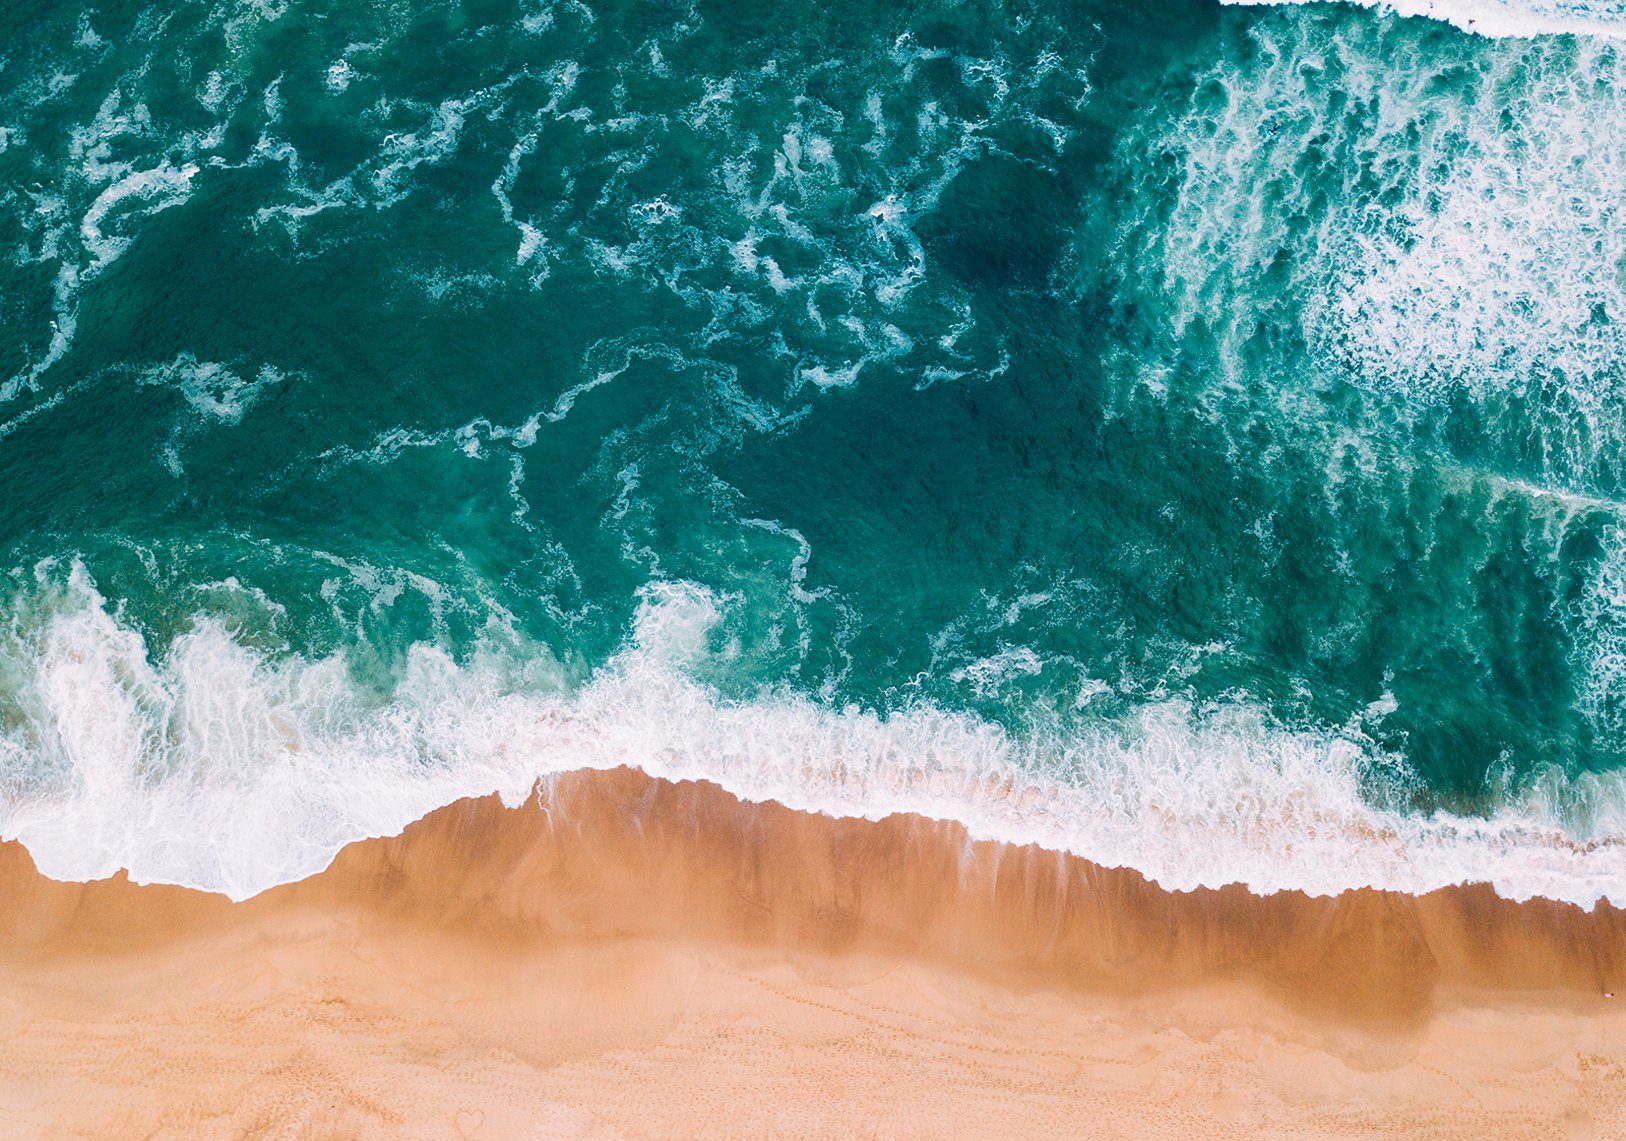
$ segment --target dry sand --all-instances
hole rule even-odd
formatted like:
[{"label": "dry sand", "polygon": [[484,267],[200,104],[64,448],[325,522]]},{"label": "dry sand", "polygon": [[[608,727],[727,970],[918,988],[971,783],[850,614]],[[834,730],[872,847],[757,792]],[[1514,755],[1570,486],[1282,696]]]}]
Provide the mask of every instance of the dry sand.
[{"label": "dry sand", "polygon": [[1626,1136],[1626,995],[1626,912],[1504,902],[1477,888],[1416,898],[1363,891],[1328,900],[1227,890],[1168,894],[1132,874],[1037,850],[969,842],[960,828],[904,816],[870,824],[741,803],[710,784],[670,784],[624,770],[564,777],[518,811],[488,800],[451,805],[393,838],[352,844],[325,873],[241,903],[180,888],[49,882],[16,844],[0,846],[0,1127],[5,1136],[539,1137],[564,1135],[999,1136]]}]

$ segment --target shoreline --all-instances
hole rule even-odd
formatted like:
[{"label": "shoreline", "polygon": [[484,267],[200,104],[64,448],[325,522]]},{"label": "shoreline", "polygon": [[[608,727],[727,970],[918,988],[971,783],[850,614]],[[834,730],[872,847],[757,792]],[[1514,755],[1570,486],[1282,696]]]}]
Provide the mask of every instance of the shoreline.
[{"label": "shoreline", "polygon": [[412,1136],[797,1132],[1047,1132],[1099,1113],[1108,1133],[1171,1127],[1208,1134],[1241,1127],[1326,1134],[1520,1128],[1557,1137],[1626,1127],[1626,996],[1626,918],[1619,908],[1503,900],[1481,885],[1413,897],[1364,889],[1329,898],[1254,895],[1239,887],[1168,893],[1138,875],[1051,852],[968,839],[962,826],[900,815],[872,823],[741,801],[707,782],[674,783],[625,769],[562,775],[517,810],[488,797],[443,807],[393,837],[350,844],[325,872],[238,903],[188,888],[47,880],[18,843],[1,844],[0,1113],[32,1130],[100,1137],[141,1132]]}]

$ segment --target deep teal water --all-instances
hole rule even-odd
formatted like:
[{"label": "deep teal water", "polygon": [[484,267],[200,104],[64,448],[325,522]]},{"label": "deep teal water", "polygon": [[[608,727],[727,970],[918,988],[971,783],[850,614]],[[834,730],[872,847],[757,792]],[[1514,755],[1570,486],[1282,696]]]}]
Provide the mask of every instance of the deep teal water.
[{"label": "deep teal water", "polygon": [[[683,756],[690,772],[774,772],[774,795],[828,771],[1020,772],[1070,790],[1039,832],[1110,860],[1112,837],[1175,833],[1178,859],[1129,840],[1116,856],[1175,883],[1243,878],[1264,887],[1489,878],[1507,891],[1621,899],[1626,727],[1626,208],[1626,60],[1606,36],[1495,38],[1342,5],[1239,9],[1192,3],[774,4],[231,1],[13,6],[0,15],[0,539],[8,572],[0,708],[5,827],[76,875],[112,868],[246,892],[444,799],[564,765]],[[1315,839],[1359,834],[1362,806],[1402,825],[1404,859],[1305,872]],[[638,680],[698,687],[652,713],[631,693]],[[960,755],[954,732],[1001,743],[998,763]],[[911,783],[875,776],[864,811]],[[1275,835],[1228,849],[1204,830]]]}]

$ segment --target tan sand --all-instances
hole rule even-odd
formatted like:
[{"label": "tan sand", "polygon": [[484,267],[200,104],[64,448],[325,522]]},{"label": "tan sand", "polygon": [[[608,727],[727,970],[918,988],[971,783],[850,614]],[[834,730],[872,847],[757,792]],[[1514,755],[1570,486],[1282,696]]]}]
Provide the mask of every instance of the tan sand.
[{"label": "tan sand", "polygon": [[1132,874],[1041,851],[969,842],[960,828],[902,816],[871,824],[743,804],[709,784],[669,784],[626,770],[565,777],[525,809],[468,801],[437,812],[397,838],[353,844],[325,873],[239,904],[187,889],[46,881],[15,843],[0,850],[0,1134],[21,1136],[517,1137],[570,1135],[991,1136],[1626,1136],[1626,995],[1626,913],[1507,902],[1474,888],[1415,898],[1364,891],[1326,900],[1227,891],[1167,894]]}]

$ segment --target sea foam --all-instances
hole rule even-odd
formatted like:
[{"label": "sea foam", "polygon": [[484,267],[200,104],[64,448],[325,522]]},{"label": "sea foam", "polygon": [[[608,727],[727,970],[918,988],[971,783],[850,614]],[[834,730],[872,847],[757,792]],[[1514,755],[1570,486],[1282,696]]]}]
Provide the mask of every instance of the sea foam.
[{"label": "sea foam", "polygon": [[1512,792],[1488,816],[1418,815],[1384,799],[1391,764],[1358,735],[1283,728],[1242,703],[1200,711],[1176,700],[1145,706],[1128,719],[1055,733],[1017,733],[969,716],[923,706],[885,715],[778,692],[732,701],[696,679],[720,602],[701,588],[672,582],[647,589],[626,646],[584,684],[570,687],[539,650],[529,661],[490,647],[460,661],[430,645],[412,649],[387,696],[359,686],[342,655],[314,659],[255,650],[206,616],[168,645],[155,647],[112,613],[82,569],[60,591],[14,611],[0,660],[5,682],[0,734],[0,835],[22,841],[48,876],[83,881],[127,869],[134,881],[178,883],[241,898],[320,871],[348,841],[389,834],[456,798],[496,793],[515,806],[553,774],[631,765],[664,779],[709,779],[747,800],[872,820],[900,811],[962,822],[975,837],[1064,850],[1107,865],[1133,867],[1171,890],[1240,882],[1259,892],[1299,889],[1316,895],[1369,886],[1418,893],[1464,881],[1486,881],[1506,897],[1626,904],[1626,801],[1618,777],[1545,778]]},{"label": "sea foam", "polygon": [[[1121,153],[1131,207],[1115,263],[1136,266],[1145,293],[1160,295],[1175,339],[1206,329],[1216,343],[1216,392],[1232,403],[1268,402],[1310,436],[1357,425],[1356,435],[1463,449],[1545,488],[1607,492],[1626,478],[1626,423],[1621,396],[1626,347],[1626,257],[1618,189],[1626,163],[1626,58],[1612,41],[1560,39],[1467,45],[1451,53],[1399,26],[1307,11],[1299,19],[1261,20],[1246,31],[1252,50],[1215,60],[1164,123],[1130,134]],[[1354,406],[1334,417],[1307,391],[1342,389],[1333,399]],[[1167,154],[1173,162],[1149,166],[1145,154]]]},{"label": "sea foam", "polygon": [[[1545,0],[1357,0],[1368,7],[1405,16],[1422,16],[1446,22],[1464,31],[1491,37],[1529,38],[1550,35],[1591,35],[1626,39],[1626,5],[1614,0],[1586,3]],[[1310,0],[1222,0],[1230,4],[1301,4]]]}]

